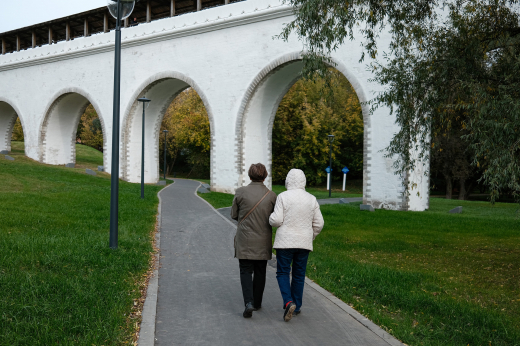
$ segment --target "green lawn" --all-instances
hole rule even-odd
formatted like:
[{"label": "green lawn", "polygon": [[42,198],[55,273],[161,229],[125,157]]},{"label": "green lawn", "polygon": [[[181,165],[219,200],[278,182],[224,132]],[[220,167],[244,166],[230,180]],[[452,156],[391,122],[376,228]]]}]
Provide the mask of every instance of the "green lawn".
[{"label": "green lawn", "polygon": [[0,158],[0,251],[0,345],[117,345],[132,342],[135,331],[134,301],[142,296],[139,289],[148,266],[152,249],[151,236],[156,220],[159,186],[146,185],[144,201],[140,199],[140,185],[120,181],[119,248],[111,251],[108,246],[109,224],[110,179],[108,174],[86,175],[83,167],[95,167],[103,164],[100,152],[84,146],[78,146],[76,169],[39,164],[23,155],[23,143],[13,143],[13,162]]},{"label": "green lawn", "polygon": [[93,170],[97,171],[98,166],[103,166],[103,153],[99,151],[85,145],[76,144],[76,158],[77,156],[75,168],[89,168]]},{"label": "green lawn", "polygon": [[[432,199],[427,212],[408,212],[377,210],[373,213],[360,211],[358,204],[320,206],[325,220],[325,227],[314,243],[314,251],[309,258],[307,276],[368,317],[377,324],[408,345],[520,345],[520,221],[517,204],[460,201],[456,200]],[[463,214],[448,214],[449,210],[459,205],[463,205]],[[213,193],[201,195],[212,204]],[[227,202],[233,199],[229,194]]]},{"label": "green lawn", "polygon": [[[359,181],[351,181],[347,184],[345,193],[341,190],[342,186],[333,184],[333,188],[331,198],[362,197],[362,186]],[[214,192],[203,194],[198,193],[198,195],[213,205],[217,209],[231,206],[234,196],[230,194]],[[305,190],[319,199],[324,199],[329,198],[329,191],[324,187],[307,187]],[[286,191],[285,186],[281,185],[273,185],[272,190],[277,194]],[[209,184],[209,180],[205,181],[200,179],[193,179],[199,181],[204,182]]]},{"label": "green lawn", "polygon": [[[362,197],[362,181],[356,181],[348,181],[348,184],[346,184],[346,191],[342,191],[342,185],[332,184],[331,196],[330,198],[339,198],[358,197]],[[325,199],[329,198],[329,192],[325,187],[306,187],[306,191],[313,195],[318,199]],[[286,191],[285,186],[281,185],[273,185],[272,190],[278,194],[282,192]]]}]

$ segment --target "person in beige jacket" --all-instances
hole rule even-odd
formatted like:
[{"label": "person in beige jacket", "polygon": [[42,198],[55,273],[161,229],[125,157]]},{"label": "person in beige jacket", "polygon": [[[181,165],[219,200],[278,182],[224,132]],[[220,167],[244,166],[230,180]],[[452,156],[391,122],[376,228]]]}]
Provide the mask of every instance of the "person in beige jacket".
[{"label": "person in beige jacket", "polygon": [[[313,249],[313,241],[323,228],[324,222],[319,205],[315,197],[305,191],[306,177],[301,169],[291,169],[286,178],[285,185],[288,190],[278,195],[273,213],[270,215],[269,222],[271,226],[278,227],[273,246],[276,250],[277,266],[277,272],[276,276],[283,300],[285,309],[283,318],[287,322],[295,315],[299,314],[301,309],[307,261],[309,254]],[[290,278],[292,262],[292,283]]]},{"label": "person in beige jacket", "polygon": [[249,185],[236,189],[231,211],[231,217],[239,222],[234,242],[235,250],[235,257],[239,259],[240,277],[245,307],[244,318],[252,317],[252,312],[261,308],[262,301],[265,285],[267,260],[272,259],[272,228],[269,223],[269,216],[273,212],[276,199],[276,194],[268,189],[263,182],[268,174],[264,164],[259,163],[251,165],[248,174],[252,181]]}]

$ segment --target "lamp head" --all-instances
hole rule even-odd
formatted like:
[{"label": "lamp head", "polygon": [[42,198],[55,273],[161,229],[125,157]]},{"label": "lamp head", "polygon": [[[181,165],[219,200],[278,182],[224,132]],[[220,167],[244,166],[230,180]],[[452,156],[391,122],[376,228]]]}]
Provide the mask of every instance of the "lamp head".
[{"label": "lamp head", "polygon": [[329,135],[327,136],[328,138],[329,143],[332,143],[334,141],[334,137],[336,136],[333,135]]},{"label": "lamp head", "polygon": [[[135,3],[139,0],[119,0],[121,4],[122,13],[121,16],[121,20],[128,18],[131,14],[135,6]],[[118,0],[107,0],[107,6],[110,13],[116,20],[117,18],[117,6]]]},{"label": "lamp head", "polygon": [[143,109],[147,109],[150,104],[151,100],[146,98],[147,97],[141,97],[143,98],[139,98],[137,101],[142,103],[143,105]]},{"label": "lamp head", "polygon": [[168,130],[163,130],[163,131],[165,134],[169,132]]}]

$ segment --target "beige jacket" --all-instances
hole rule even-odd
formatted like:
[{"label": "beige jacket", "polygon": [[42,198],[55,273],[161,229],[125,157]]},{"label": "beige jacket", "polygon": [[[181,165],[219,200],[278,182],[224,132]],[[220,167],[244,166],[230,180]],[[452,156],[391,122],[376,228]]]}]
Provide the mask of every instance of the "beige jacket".
[{"label": "beige jacket", "polygon": [[313,241],[323,228],[324,222],[319,205],[315,197],[305,191],[306,179],[303,171],[296,169],[291,169],[286,178],[286,191],[278,195],[274,211],[269,218],[270,225],[278,228],[276,232],[275,241],[273,247],[277,249],[295,248],[313,250]]},{"label": "beige jacket", "polygon": [[[276,194],[272,190],[248,217],[238,226],[234,242],[235,250],[235,257],[239,259],[262,260],[268,260],[272,259],[272,228],[269,223],[269,215],[273,212],[276,201]],[[231,217],[239,222],[244,218],[247,214],[269,190],[262,182],[252,182],[247,186],[239,188],[236,191],[231,211]]]}]

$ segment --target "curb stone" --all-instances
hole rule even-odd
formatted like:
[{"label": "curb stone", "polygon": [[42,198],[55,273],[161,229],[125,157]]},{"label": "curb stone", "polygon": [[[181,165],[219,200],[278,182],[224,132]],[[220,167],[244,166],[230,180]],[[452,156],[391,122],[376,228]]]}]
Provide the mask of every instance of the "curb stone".
[{"label": "curb stone", "polygon": [[157,193],[159,200],[157,219],[157,229],[155,237],[156,246],[159,250],[154,256],[155,258],[155,267],[147,287],[145,302],[143,307],[140,331],[139,332],[137,343],[138,346],[153,346],[155,342],[155,327],[158,289],[158,273],[160,252],[160,246],[161,216],[161,211],[162,201],[160,195],[162,191],[169,187],[174,185],[174,182]]}]

